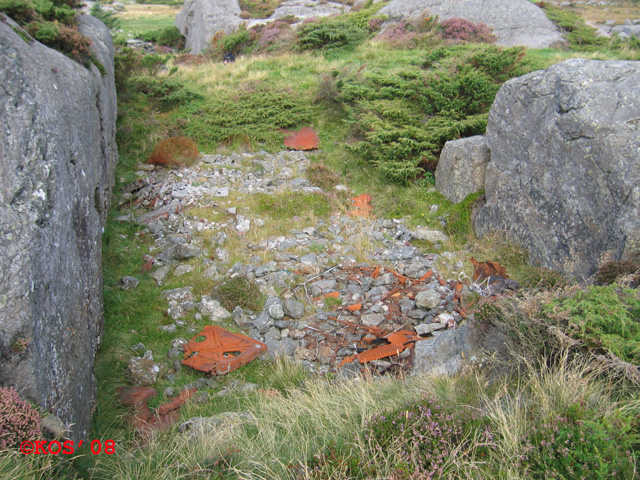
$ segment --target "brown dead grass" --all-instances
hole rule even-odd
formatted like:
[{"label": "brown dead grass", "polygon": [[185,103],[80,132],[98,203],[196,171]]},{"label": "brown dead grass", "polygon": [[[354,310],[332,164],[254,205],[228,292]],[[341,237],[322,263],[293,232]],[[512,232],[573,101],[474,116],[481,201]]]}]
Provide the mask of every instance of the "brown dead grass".
[{"label": "brown dead grass", "polygon": [[159,141],[156,145],[153,151],[145,163],[155,165],[159,165],[167,167],[192,166],[195,162],[198,155],[198,149],[195,143],[191,140],[185,137],[178,136]]}]

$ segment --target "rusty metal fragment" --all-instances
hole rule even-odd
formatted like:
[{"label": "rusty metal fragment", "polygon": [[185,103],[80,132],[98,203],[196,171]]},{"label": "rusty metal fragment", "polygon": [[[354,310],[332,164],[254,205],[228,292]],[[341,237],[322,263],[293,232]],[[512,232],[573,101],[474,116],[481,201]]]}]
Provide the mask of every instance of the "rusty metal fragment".
[{"label": "rusty metal fragment", "polygon": [[319,137],[311,127],[305,127],[298,131],[299,132],[285,130],[284,133],[287,135],[284,140],[284,143],[287,148],[294,150],[308,150],[317,149],[319,146]]},{"label": "rusty metal fragment", "polygon": [[348,215],[354,217],[370,217],[373,207],[371,204],[372,200],[372,196],[369,194],[361,194],[361,195],[351,198],[356,208],[348,213]]},{"label": "rusty metal fragment", "polygon": [[207,372],[213,375],[224,375],[245,365],[259,356],[267,350],[267,345],[243,335],[234,333],[217,326],[206,326],[203,330],[190,340],[184,347],[185,351],[182,363],[195,369]]}]

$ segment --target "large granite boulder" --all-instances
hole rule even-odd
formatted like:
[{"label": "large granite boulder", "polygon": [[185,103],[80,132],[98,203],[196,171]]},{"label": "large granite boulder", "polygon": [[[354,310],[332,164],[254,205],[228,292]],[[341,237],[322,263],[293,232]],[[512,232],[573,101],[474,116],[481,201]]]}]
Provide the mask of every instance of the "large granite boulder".
[{"label": "large granite boulder", "polygon": [[491,27],[497,38],[497,44],[505,46],[524,46],[532,48],[546,48],[563,40],[560,30],[547,18],[542,10],[528,0],[394,0],[381,9],[379,13],[388,15],[391,20],[398,21],[403,19],[420,17],[423,13],[430,16],[438,16],[440,21],[458,17],[467,19],[476,23],[481,22]]},{"label": "large granite boulder", "polygon": [[92,50],[107,71],[103,76],[94,65],[88,68],[35,41],[27,43],[16,32],[20,27],[6,17],[0,24],[0,188],[0,366],[0,385],[16,387],[22,395],[72,425],[71,435],[73,439],[87,438],[95,397],[96,383],[93,375],[94,357],[103,331],[101,236],[108,209],[117,155],[115,140],[116,100],[113,72],[113,43],[108,29],[98,19],[83,15],[78,29],[92,40]]},{"label": "large granite boulder", "polygon": [[209,43],[214,35],[219,32],[227,34],[234,32],[245,21],[240,17],[241,9],[237,0],[185,0],[182,10],[176,15],[175,24],[179,31],[186,39],[186,48],[194,54],[200,54]]},{"label": "large granite boulder", "polygon": [[489,114],[487,139],[491,154],[485,179],[486,205],[476,214],[475,229],[477,234],[482,235],[492,230],[506,230],[512,238],[529,250],[531,260],[541,266],[561,271],[572,277],[583,279],[593,274],[602,262],[621,259],[638,260],[640,255],[640,88],[640,62],[620,61],[593,61],[574,59],[506,82],[499,91]]},{"label": "large granite boulder", "polygon": [[435,174],[435,188],[453,203],[459,203],[472,193],[478,192],[484,188],[485,170],[490,158],[490,151],[484,136],[479,135],[446,142],[440,156]]}]

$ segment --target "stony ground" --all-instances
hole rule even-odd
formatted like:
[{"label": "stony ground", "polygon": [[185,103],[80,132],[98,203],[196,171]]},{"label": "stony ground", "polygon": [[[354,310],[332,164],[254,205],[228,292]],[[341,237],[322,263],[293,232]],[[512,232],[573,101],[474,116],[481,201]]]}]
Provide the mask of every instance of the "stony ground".
[{"label": "stony ground", "polygon": [[[130,358],[129,367],[133,384],[150,385],[160,371],[174,372],[182,367],[183,344],[200,330],[192,320],[228,327],[231,320],[248,336],[266,344],[268,358],[280,354],[297,359],[313,372],[339,371],[352,376],[366,367],[381,374],[392,370],[442,372],[455,371],[473,350],[464,304],[472,294],[469,286],[482,294],[480,286],[443,277],[436,269],[443,257],[459,272],[463,264],[454,253],[423,253],[417,246],[441,244],[447,240],[444,233],[424,227],[408,228],[401,219],[379,219],[357,210],[337,209],[321,217],[304,210],[287,218],[276,218],[260,206],[266,195],[291,200],[291,193],[323,201],[337,194],[349,199],[348,187],[337,185],[329,193],[312,184],[304,177],[311,161],[306,153],[290,151],[277,154],[204,155],[194,167],[173,170],[145,165],[138,174],[141,179],[125,187],[121,212],[131,211],[117,220],[141,225],[140,236],[153,236],[153,245],[141,264],[141,275],[152,275],[172,323],[157,327],[177,335],[166,359],[154,359],[151,352]],[[255,283],[267,299],[261,312],[237,307],[231,312],[224,308],[214,294],[195,297],[192,285],[174,289],[162,288],[168,278],[192,272],[201,262],[204,276],[218,283],[241,277]],[[425,339],[399,348],[399,354],[362,364],[354,355],[388,343],[388,334],[400,331]],[[129,276],[122,279],[123,289],[135,288],[139,279]],[[137,347],[141,354],[146,350],[143,344]]]}]

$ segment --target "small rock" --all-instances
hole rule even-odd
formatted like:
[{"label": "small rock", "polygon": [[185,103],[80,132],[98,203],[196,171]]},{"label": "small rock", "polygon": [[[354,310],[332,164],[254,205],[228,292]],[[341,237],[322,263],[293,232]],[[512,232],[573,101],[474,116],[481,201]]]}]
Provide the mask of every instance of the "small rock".
[{"label": "small rock", "polygon": [[445,233],[437,230],[433,230],[426,227],[417,227],[415,231],[415,236],[419,239],[427,241],[434,243],[440,242],[441,243],[448,242],[449,238]]},{"label": "small rock", "polygon": [[200,313],[209,317],[212,322],[216,322],[231,317],[231,313],[223,307],[221,305],[219,301],[211,299],[211,297],[207,296],[203,296],[201,300],[197,305],[197,307]]},{"label": "small rock", "polygon": [[269,315],[273,318],[277,320],[281,320],[284,317],[285,313],[283,309],[283,305],[280,303],[275,303],[269,307]]},{"label": "small rock", "polygon": [[381,314],[378,314],[375,313],[371,314],[365,314],[361,316],[361,320],[362,324],[371,327],[375,327],[377,326],[385,320],[385,316]]},{"label": "small rock", "polygon": [[171,398],[175,396],[175,388],[171,387],[168,387],[164,389],[163,393],[165,396],[166,397]]},{"label": "small rock", "polygon": [[[250,220],[246,218],[242,218],[241,220],[238,221],[238,223],[235,228],[241,233],[243,233],[243,234],[247,232],[251,229],[251,224]],[[238,220],[242,217],[238,215]]]},{"label": "small rock", "polygon": [[188,286],[190,287],[185,287],[172,289],[163,291],[162,294],[166,300],[179,302],[182,301],[193,300],[194,298],[193,294],[191,293],[192,287]]},{"label": "small rock", "polygon": [[447,328],[447,325],[443,323],[429,323],[427,324],[420,324],[415,327],[416,333],[421,336],[425,336],[435,331],[440,330]]},{"label": "small rock", "polygon": [[130,357],[128,364],[128,370],[132,384],[138,386],[144,386],[151,385],[156,383],[158,374],[160,370],[159,366],[151,360],[146,358],[134,357]]},{"label": "small rock", "polygon": [[169,273],[170,268],[168,266],[164,266],[158,268],[151,273],[151,276],[155,281],[158,286],[162,286],[164,283]]},{"label": "small rock", "polygon": [[302,303],[294,299],[286,299],[283,303],[283,308],[285,315],[286,315],[295,319],[298,319],[304,316],[305,311],[304,306]]},{"label": "small rock", "polygon": [[161,326],[159,327],[161,331],[169,333],[175,333],[176,329],[177,329],[176,325],[172,323],[172,324]]},{"label": "small rock", "polygon": [[440,301],[440,295],[434,290],[429,289],[419,292],[415,295],[415,300],[416,306],[420,308],[424,308],[429,310],[435,308],[439,305]]},{"label": "small rock", "polygon": [[121,284],[121,288],[124,290],[129,290],[134,288],[138,286],[139,282],[139,281],[136,277],[130,276],[126,276],[121,278],[120,282]]},{"label": "small rock", "polygon": [[180,264],[175,268],[174,273],[175,276],[181,276],[188,273],[192,272],[195,268],[191,265],[185,264]]},{"label": "small rock", "polygon": [[49,414],[42,418],[41,425],[42,431],[49,436],[56,438],[66,438],[67,428],[60,418],[52,414]]}]

